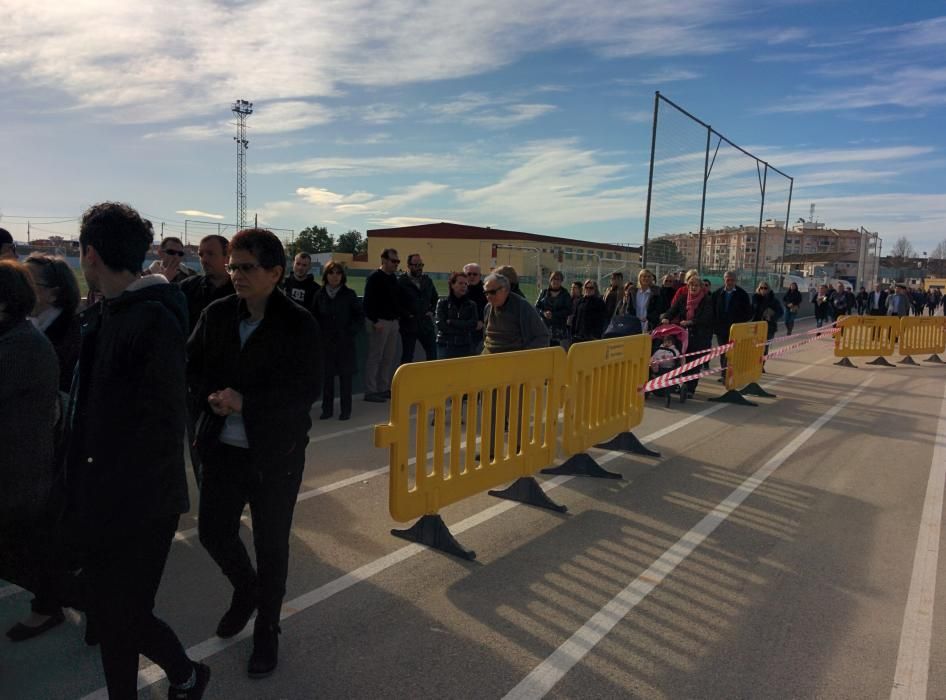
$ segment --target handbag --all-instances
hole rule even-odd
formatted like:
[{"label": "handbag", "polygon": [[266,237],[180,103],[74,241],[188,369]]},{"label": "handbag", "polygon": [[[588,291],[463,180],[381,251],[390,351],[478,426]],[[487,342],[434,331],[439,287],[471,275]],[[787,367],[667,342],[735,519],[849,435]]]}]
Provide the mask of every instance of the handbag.
[{"label": "handbag", "polygon": [[629,314],[622,314],[613,317],[602,336],[604,338],[613,338],[641,334],[642,332],[642,325],[640,319],[633,315]]}]

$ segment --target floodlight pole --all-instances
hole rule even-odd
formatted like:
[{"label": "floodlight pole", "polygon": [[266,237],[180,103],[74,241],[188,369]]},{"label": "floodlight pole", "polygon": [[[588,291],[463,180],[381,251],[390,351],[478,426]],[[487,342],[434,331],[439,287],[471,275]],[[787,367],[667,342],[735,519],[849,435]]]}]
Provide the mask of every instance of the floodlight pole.
[{"label": "floodlight pole", "polygon": [[253,113],[253,103],[240,99],[233,103],[231,109],[237,119],[237,135],[233,138],[237,145],[237,222],[238,230],[244,229],[246,221],[246,151],[248,147],[248,140],[246,136],[246,121],[248,116]]},{"label": "floodlight pole", "polygon": [[644,236],[641,255],[641,263],[643,269],[647,264],[647,250],[649,235],[652,194],[654,168],[655,150],[657,131],[659,104],[661,96],[659,91],[655,91],[654,110],[652,129],[652,136],[648,183],[644,229]]}]

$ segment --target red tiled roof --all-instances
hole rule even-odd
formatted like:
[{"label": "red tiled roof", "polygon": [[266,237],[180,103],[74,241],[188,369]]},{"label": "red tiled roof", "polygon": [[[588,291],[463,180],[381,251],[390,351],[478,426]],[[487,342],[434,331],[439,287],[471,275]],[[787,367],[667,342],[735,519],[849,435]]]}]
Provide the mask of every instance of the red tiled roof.
[{"label": "red tiled roof", "polygon": [[558,237],[499,229],[441,222],[437,223],[382,229],[367,230],[367,236],[430,239],[491,240],[522,240],[559,245],[590,247],[626,253],[641,253],[640,247],[633,247],[583,240]]}]

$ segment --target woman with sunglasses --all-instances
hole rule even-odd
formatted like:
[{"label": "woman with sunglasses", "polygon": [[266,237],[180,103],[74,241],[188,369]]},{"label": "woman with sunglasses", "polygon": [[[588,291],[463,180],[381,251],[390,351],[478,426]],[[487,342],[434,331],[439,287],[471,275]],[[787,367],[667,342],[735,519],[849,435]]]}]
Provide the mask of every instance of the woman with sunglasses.
[{"label": "woman with sunglasses", "polygon": [[576,306],[570,329],[573,342],[579,342],[600,339],[608,323],[607,307],[599,292],[597,283],[591,279],[586,279],[583,285],[583,294]]},{"label": "woman with sunglasses", "polygon": [[331,418],[333,414],[335,390],[335,376],[339,377],[340,420],[349,420],[352,409],[352,379],[356,371],[355,359],[356,355],[355,338],[364,323],[364,313],[360,302],[354,291],[347,286],[347,277],[343,265],[332,260],[325,266],[322,277],[323,285],[315,294],[312,310],[319,323],[322,334],[324,364],[322,398],[320,420]]},{"label": "woman with sunglasses", "polygon": [[[753,316],[751,321],[767,321],[767,340],[771,341],[775,336],[777,328],[777,321],[783,316],[783,307],[772,291],[768,283],[763,281],[758,284],[756,292],[753,296],[752,301]],[[767,343],[763,354],[768,355],[769,346]]]},{"label": "woman with sunglasses", "polygon": [[59,386],[61,392],[69,393],[80,346],[80,324],[76,314],[80,300],[80,292],[75,275],[65,260],[60,257],[34,252],[24,261],[36,288],[36,303],[31,315],[34,325],[46,335],[56,351],[60,367]]}]

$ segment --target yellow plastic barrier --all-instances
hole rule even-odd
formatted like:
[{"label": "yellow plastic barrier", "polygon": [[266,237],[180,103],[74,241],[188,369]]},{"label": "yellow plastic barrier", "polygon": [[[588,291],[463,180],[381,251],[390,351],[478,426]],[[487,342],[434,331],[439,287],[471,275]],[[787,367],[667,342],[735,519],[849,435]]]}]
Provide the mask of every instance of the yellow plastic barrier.
[{"label": "yellow plastic barrier", "polygon": [[726,353],[727,361],[727,367],[725,375],[725,386],[728,391],[736,391],[741,387],[758,382],[761,378],[763,365],[764,345],[767,339],[767,321],[732,324],[729,339],[736,344]]},{"label": "yellow plastic barrier", "polygon": [[883,358],[894,354],[898,335],[900,331],[901,319],[893,316],[841,316],[836,323],[840,330],[835,336],[834,356],[844,358],[838,364],[844,366],[854,366],[848,358],[858,356],[878,356],[871,364],[891,365]]},{"label": "yellow plastic barrier", "polygon": [[560,466],[542,470],[548,474],[575,474],[620,478],[620,475],[604,471],[589,456],[581,454],[597,443],[614,438],[612,442],[600,446],[610,449],[625,449],[653,455],[657,454],[645,450],[633,436],[625,433],[642,422],[645,396],[640,390],[647,380],[651,351],[651,338],[645,334],[625,337],[577,343],[570,347],[567,359],[567,388],[563,432],[563,450],[571,458]]},{"label": "yellow plastic barrier", "polygon": [[[375,426],[375,446],[390,449],[390,479],[389,502],[391,516],[400,523],[425,515],[412,531],[392,531],[395,535],[437,546],[434,540],[452,537],[436,514],[441,508],[491,488],[530,475],[555,461],[558,415],[564,397],[566,356],[562,348],[552,348],[402,365],[393,378],[389,423]],[[468,550],[454,551],[452,546],[439,548],[470,558],[476,555]],[[530,492],[541,491],[537,484],[528,484]]]},{"label": "yellow plastic barrier", "polygon": [[[898,343],[900,354],[907,356],[908,361],[913,354],[936,354],[946,352],[946,317],[902,317],[900,321],[900,331]],[[906,364],[910,364],[911,362],[902,361]]]}]

